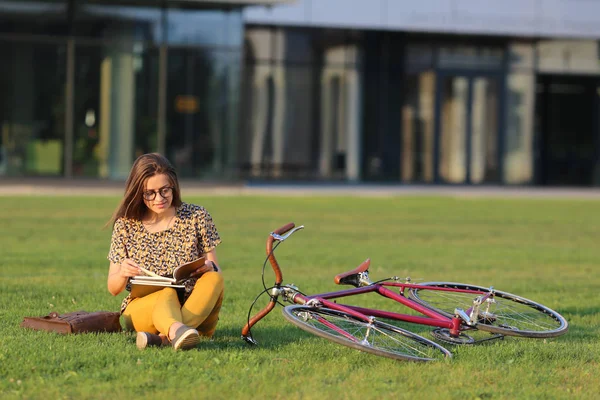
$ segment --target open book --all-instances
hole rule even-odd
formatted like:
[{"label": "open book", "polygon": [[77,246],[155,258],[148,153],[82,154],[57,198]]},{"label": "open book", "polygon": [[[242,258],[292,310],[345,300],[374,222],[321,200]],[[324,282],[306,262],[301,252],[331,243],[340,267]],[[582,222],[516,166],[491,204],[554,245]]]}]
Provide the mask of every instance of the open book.
[{"label": "open book", "polygon": [[205,264],[205,258],[201,257],[190,262],[178,266],[173,272],[173,276],[161,276],[142,267],[139,268],[146,274],[131,278],[131,295],[133,298],[145,296],[166,287],[171,287],[180,290],[184,289],[185,287],[182,283],[189,278],[192,273]]}]

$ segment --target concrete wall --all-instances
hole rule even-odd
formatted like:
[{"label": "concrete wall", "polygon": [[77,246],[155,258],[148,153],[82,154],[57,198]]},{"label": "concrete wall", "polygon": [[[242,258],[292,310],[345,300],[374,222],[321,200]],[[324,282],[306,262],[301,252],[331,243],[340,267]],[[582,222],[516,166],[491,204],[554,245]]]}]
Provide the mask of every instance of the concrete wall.
[{"label": "concrete wall", "polygon": [[417,31],[525,36],[596,38],[600,38],[600,1],[593,0],[402,0],[297,0],[292,4],[287,4],[270,7],[256,6],[245,9],[245,22],[250,23],[260,23],[282,25],[339,27],[386,30]]}]

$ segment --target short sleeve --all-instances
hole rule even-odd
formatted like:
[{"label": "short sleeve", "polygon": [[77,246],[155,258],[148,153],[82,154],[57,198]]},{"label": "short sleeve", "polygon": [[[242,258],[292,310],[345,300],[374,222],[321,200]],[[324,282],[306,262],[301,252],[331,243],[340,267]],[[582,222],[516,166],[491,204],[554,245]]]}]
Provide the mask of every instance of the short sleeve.
[{"label": "short sleeve", "polygon": [[116,264],[120,264],[123,260],[127,258],[127,252],[125,246],[126,239],[127,235],[127,231],[124,220],[121,218],[115,222],[113,229],[110,248],[108,255],[108,260]]},{"label": "short sleeve", "polygon": [[200,208],[198,217],[199,217],[198,225],[199,224],[200,237],[198,241],[198,249],[201,254],[205,254],[211,251],[218,245],[221,243],[221,239],[213,220],[209,212],[205,208]]}]

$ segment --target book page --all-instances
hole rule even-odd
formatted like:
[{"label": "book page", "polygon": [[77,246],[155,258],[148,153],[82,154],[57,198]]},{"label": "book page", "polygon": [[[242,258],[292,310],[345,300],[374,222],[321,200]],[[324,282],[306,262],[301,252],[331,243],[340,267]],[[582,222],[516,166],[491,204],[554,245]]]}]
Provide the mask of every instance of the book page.
[{"label": "book page", "polygon": [[176,268],[173,273],[174,279],[176,283],[189,278],[190,274],[205,264],[205,257],[201,257],[188,263],[183,264]]},{"label": "book page", "polygon": [[132,279],[151,281],[171,282],[175,282],[175,279],[167,276],[162,276],[155,273],[147,269],[140,266],[140,270],[146,274],[133,277]]},{"label": "book page", "polygon": [[139,269],[143,272],[148,276],[160,278],[161,276],[145,268],[140,266]]},{"label": "book page", "polygon": [[173,283],[175,282],[173,278],[158,276],[134,276],[136,277],[132,277],[132,281],[139,282],[156,282]]}]

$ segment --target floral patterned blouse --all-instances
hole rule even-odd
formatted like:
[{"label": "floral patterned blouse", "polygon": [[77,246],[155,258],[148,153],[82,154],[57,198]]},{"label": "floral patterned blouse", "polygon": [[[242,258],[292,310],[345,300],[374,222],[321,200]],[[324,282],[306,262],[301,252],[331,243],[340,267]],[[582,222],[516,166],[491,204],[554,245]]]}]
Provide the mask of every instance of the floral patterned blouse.
[{"label": "floral patterned blouse", "polygon": [[[174,221],[171,227],[163,231],[152,233],[145,228],[141,221],[122,217],[114,223],[108,260],[119,265],[125,258],[130,258],[143,267],[163,276],[171,275],[174,269],[181,264],[192,261],[214,249],[221,241],[220,237],[211,216],[206,209],[201,206],[186,203],[182,203],[176,210]],[[184,301],[189,296],[198,278],[190,278],[185,283]],[[121,313],[125,310],[132,298],[129,294],[123,301],[121,307]],[[130,290],[129,282],[125,289]]]}]

